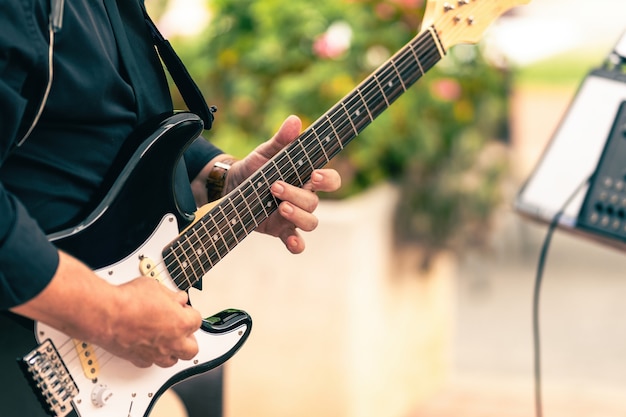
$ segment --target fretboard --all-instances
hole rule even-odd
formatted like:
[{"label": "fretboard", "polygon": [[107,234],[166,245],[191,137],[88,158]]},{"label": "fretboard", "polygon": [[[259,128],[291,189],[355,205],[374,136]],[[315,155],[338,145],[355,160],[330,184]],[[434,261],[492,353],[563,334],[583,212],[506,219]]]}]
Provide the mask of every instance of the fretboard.
[{"label": "fretboard", "polygon": [[299,186],[307,182],[314,170],[321,168],[340,152],[366,127],[441,59],[445,53],[433,28],[422,32],[302,133],[296,140],[280,152],[224,198],[206,214],[163,250],[163,258],[170,275],[181,290],[187,290],[193,285],[276,210],[279,202],[270,192],[270,186],[279,180]]}]

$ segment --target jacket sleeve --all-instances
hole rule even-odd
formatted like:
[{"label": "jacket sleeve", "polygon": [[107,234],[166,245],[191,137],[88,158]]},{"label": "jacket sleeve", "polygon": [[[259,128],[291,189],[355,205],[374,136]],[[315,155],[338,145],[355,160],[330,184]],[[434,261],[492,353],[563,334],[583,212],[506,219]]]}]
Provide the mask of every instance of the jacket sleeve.
[{"label": "jacket sleeve", "polygon": [[214,158],[224,152],[202,137],[199,137],[191,143],[185,152],[184,157],[188,176],[190,181],[194,179],[204,166]]},{"label": "jacket sleeve", "polygon": [[[46,64],[47,34],[40,24],[47,21],[44,2],[24,2],[25,7],[16,7],[16,2],[9,2],[0,7],[0,102],[0,164],[4,161],[24,130],[24,126],[32,119],[32,108],[28,106],[25,96],[30,91],[41,91],[40,81],[32,77],[35,68],[41,69]],[[24,206],[0,182],[0,309],[4,310],[23,303],[37,295],[50,281],[58,266],[58,253],[56,248],[50,243],[37,223],[28,213]]]},{"label": "jacket sleeve", "polygon": [[33,298],[46,287],[57,269],[59,260],[57,250],[48,240],[39,226],[29,215],[24,207],[2,187],[0,193],[0,309],[4,310],[19,305]]}]

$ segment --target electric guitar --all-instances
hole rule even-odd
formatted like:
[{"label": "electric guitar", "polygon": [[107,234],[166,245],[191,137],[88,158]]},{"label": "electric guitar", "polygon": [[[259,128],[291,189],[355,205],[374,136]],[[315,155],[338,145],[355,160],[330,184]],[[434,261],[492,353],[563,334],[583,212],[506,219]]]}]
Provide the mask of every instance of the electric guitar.
[{"label": "electric guitar", "polygon": [[[279,179],[301,187],[314,170],[323,167],[380,114],[444,56],[449,48],[460,43],[476,43],[489,24],[508,9],[531,0],[428,0],[422,29],[418,35],[300,135],[297,139],[216,204],[196,213],[183,212],[177,204],[172,187],[174,171],[185,147],[202,132],[203,124],[197,116],[187,112],[167,115],[128,153],[100,202],[78,226],[49,235],[54,244],[90,265],[98,275],[115,284],[127,282],[140,274],[153,277],[171,289],[187,290],[193,286],[276,209],[279,202],[269,193],[270,186]],[[41,323],[35,323],[35,332],[17,328],[0,337],[0,345],[23,350],[18,361],[34,391],[48,413],[57,417],[69,415],[87,417],[130,417],[147,416],[159,396],[174,383],[222,364],[240,348],[250,333],[252,320],[245,312],[233,309],[224,311],[206,319],[196,334],[200,350],[194,359],[179,362],[171,368],[138,368],[94,345],[70,338],[61,332]],[[4,380],[2,386],[7,388],[16,382]],[[14,364],[3,364],[3,370]],[[16,339],[23,343],[16,348]]]}]

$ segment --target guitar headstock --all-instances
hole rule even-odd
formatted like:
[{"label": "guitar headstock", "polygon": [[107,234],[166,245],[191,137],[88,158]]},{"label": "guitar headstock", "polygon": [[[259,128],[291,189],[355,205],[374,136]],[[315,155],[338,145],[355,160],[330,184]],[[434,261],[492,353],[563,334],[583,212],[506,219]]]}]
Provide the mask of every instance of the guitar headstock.
[{"label": "guitar headstock", "polygon": [[422,25],[423,31],[433,25],[442,43],[446,50],[457,44],[468,43],[477,43],[488,26],[500,16],[510,9],[516,6],[529,3],[529,0],[428,0]]}]

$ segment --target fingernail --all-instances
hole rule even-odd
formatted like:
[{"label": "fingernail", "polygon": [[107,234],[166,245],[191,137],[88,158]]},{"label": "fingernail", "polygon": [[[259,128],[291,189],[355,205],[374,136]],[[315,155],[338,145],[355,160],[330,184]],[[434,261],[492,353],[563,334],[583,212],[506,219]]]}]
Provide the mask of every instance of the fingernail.
[{"label": "fingernail", "polygon": [[321,182],[323,180],[323,176],[318,172],[314,172],[312,175],[312,181],[315,182]]},{"label": "fingernail", "polygon": [[273,190],[274,194],[281,195],[284,191],[284,187],[282,184],[276,183],[272,186],[272,192]]},{"label": "fingernail", "polygon": [[281,207],[284,214],[290,214],[294,211],[292,206],[290,204],[286,204],[286,203],[281,206],[283,207]]}]

